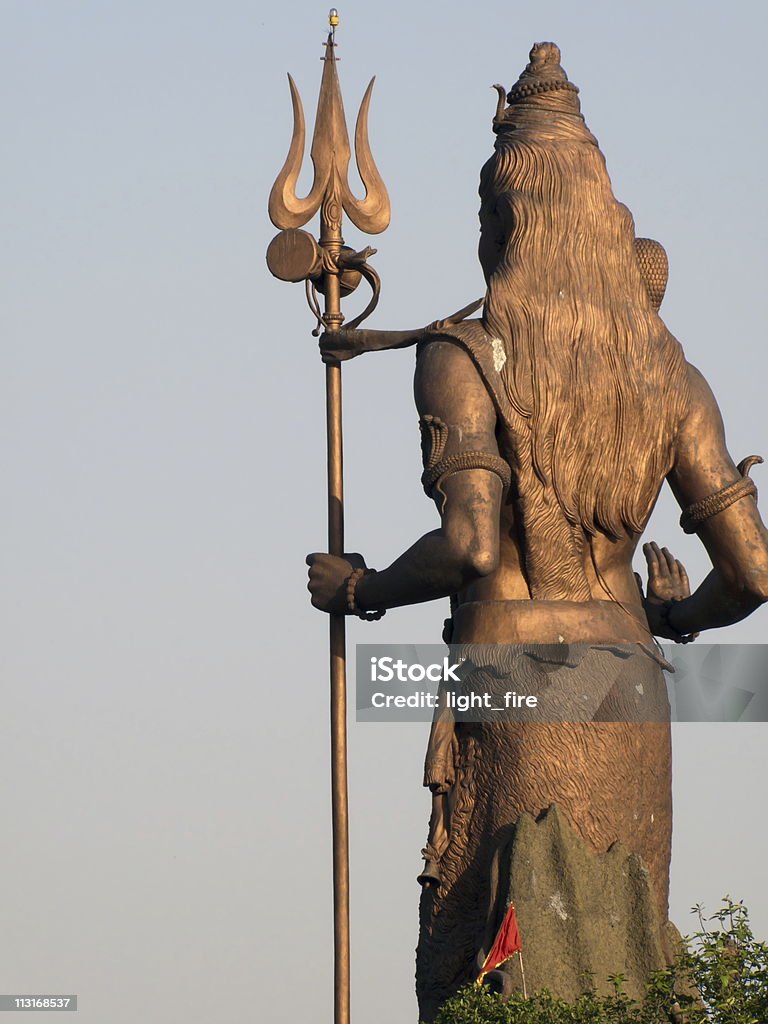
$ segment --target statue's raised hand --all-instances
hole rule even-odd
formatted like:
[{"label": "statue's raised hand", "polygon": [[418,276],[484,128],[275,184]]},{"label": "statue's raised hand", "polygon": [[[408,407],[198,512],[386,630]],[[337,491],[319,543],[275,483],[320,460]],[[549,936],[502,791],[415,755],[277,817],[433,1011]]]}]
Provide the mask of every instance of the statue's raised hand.
[{"label": "statue's raised hand", "polygon": [[689,580],[684,565],[665,547],[660,549],[656,541],[644,544],[643,549],[649,573],[646,601],[659,604],[671,601],[680,601],[690,596]]},{"label": "statue's raised hand", "polygon": [[672,605],[690,597],[690,584],[684,565],[665,547],[661,549],[655,541],[642,545],[649,575],[646,594],[643,602],[650,628],[655,635],[681,642],[689,642],[699,634],[683,636],[673,627],[669,620],[669,613]]}]

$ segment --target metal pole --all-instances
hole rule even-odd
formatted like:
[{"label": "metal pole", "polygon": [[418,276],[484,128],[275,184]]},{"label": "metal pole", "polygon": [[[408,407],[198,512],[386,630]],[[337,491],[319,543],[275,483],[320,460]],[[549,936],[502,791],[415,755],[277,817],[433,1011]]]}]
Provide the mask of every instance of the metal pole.
[{"label": "metal pole", "polygon": [[[350,1024],[350,955],[348,822],[346,661],[345,616],[332,615],[329,628],[331,737],[331,776],[333,855],[334,954],[334,1024]],[[328,494],[328,550],[331,555],[344,556],[343,456],[341,366],[337,363],[326,365],[327,472]],[[326,280],[325,318],[329,326],[338,326],[343,320],[340,308],[340,283],[337,275],[329,274]],[[329,248],[340,246],[340,239],[329,240]]]},{"label": "metal pole", "polygon": [[[303,158],[305,135],[303,110],[297,88],[289,75],[295,127],[287,159],[270,192],[269,215],[282,234],[271,243],[266,257],[272,273],[286,281],[309,280],[316,272],[313,244],[309,244],[310,263],[304,264],[308,244],[297,230],[320,209],[320,238],[325,309],[321,322],[327,331],[337,330],[343,323],[339,258],[343,248],[342,215],[345,211],[360,230],[370,233],[382,232],[389,224],[390,206],[385,187],[371,155],[367,132],[367,120],[373,81],[368,86],[361,105],[355,135],[355,151],[366,198],[357,201],[348,187],[348,167],[350,151],[334,52],[338,13],[334,7],[329,14],[330,31],[326,44],[323,73],[311,153],[315,171],[313,185],[307,197],[300,200],[295,190]],[[345,620],[344,614],[330,616],[331,791],[332,795],[334,940],[334,1024],[350,1024],[350,959]],[[341,368],[339,362],[326,365],[327,472],[328,492],[328,550],[331,555],[344,556],[343,468]],[[371,312],[378,297],[378,277],[369,269],[367,277],[375,293],[364,316]],[[361,252],[362,264],[375,250]]]}]

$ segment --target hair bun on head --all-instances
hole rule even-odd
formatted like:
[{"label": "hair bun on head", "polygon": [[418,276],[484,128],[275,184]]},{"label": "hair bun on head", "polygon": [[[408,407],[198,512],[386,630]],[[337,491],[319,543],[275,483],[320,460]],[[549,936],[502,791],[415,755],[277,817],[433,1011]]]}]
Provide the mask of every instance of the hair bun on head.
[{"label": "hair bun on head", "polygon": [[550,63],[559,64],[561,59],[561,53],[559,48],[554,42],[542,42],[534,44],[529,54],[529,59],[532,64],[543,64]]},{"label": "hair bun on head", "polygon": [[520,105],[526,107],[529,119],[537,113],[546,118],[557,113],[574,114],[580,116],[580,106],[577,96],[579,90],[568,78],[560,63],[561,55],[559,47],[554,42],[540,42],[534,44],[529,53],[529,62],[512,88],[506,96],[507,107],[504,106],[504,94],[501,86],[495,86],[499,94],[494,130],[498,134],[509,126],[514,127],[520,120]]}]

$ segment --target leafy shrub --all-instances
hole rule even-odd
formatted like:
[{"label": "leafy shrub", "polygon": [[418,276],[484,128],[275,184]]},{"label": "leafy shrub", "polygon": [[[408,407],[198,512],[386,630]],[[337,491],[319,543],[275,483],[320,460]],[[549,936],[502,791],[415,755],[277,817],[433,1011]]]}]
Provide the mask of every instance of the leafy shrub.
[{"label": "leafy shrub", "polygon": [[741,902],[736,903],[726,896],[722,908],[707,920],[718,923],[709,929],[700,906],[693,908],[699,919],[700,930],[687,939],[687,947],[679,957],[676,967],[680,976],[687,977],[692,985],[700,993],[703,1006],[691,1008],[687,1016],[693,1024],[768,1024],[768,944],[755,939],[750,926],[747,910]]},{"label": "leafy shrub", "polygon": [[[688,937],[674,965],[654,975],[649,983],[645,1000],[640,1004],[623,993],[623,976],[617,975],[608,978],[614,988],[610,996],[601,996],[589,988],[573,1004],[557,998],[545,990],[527,999],[515,994],[507,1002],[484,986],[469,985],[441,1006],[435,1024],[668,1024],[672,1021],[681,1024],[768,1024],[768,944],[754,939],[745,906],[725,896],[722,908],[707,920],[700,905],[694,908],[701,929]],[[698,992],[698,998],[676,994],[686,990]]]}]

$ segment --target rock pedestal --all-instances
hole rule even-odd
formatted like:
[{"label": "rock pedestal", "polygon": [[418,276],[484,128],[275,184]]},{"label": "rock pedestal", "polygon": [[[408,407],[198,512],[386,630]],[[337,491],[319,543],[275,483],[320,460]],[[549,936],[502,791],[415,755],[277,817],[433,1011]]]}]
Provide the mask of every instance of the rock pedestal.
[{"label": "rock pedestal", "polygon": [[[572,1000],[592,984],[598,992],[607,994],[612,989],[608,975],[624,974],[624,990],[633,998],[642,999],[650,975],[670,963],[678,935],[671,923],[659,921],[649,873],[639,858],[617,842],[603,855],[589,849],[554,805],[537,820],[525,813],[519,818],[508,850],[500,851],[498,901],[494,916],[497,928],[510,901],[516,907],[523,947],[523,966],[528,994],[546,988],[561,998]],[[516,956],[502,967],[503,977],[496,974],[489,980],[507,990],[523,991],[520,957]],[[489,932],[486,949],[494,939]]]}]

